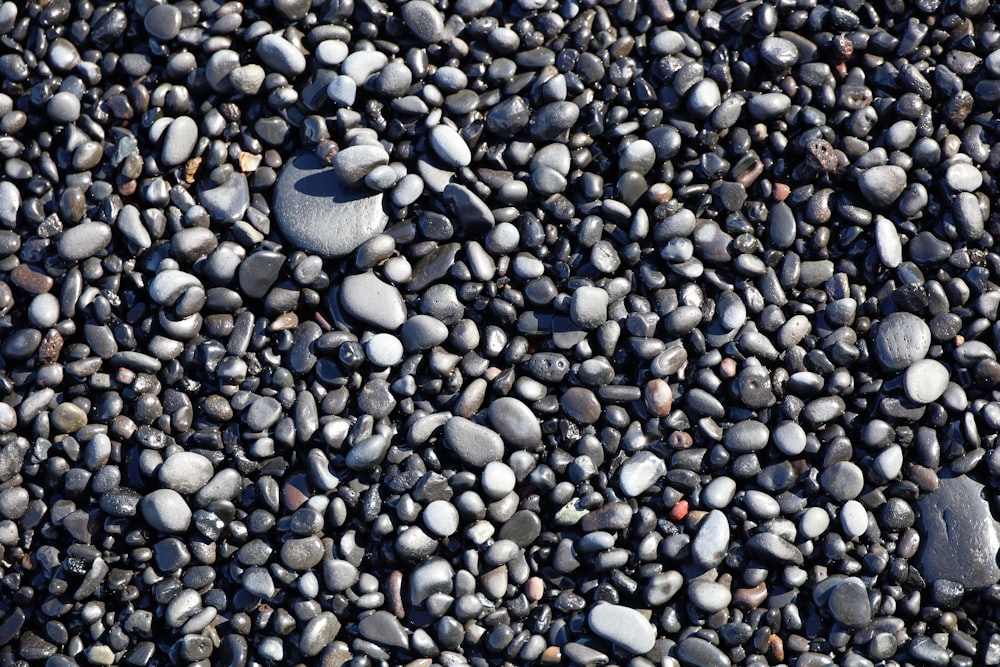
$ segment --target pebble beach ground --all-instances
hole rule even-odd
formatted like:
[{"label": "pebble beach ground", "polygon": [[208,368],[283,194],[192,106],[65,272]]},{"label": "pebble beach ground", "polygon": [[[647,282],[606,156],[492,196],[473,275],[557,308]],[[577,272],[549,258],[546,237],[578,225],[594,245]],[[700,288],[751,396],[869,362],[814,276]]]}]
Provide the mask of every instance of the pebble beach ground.
[{"label": "pebble beach ground", "polygon": [[114,665],[429,667],[563,665],[642,667],[1000,665],[1000,361],[1000,217],[991,211],[1000,172],[1000,6],[986,0],[455,0],[49,0],[0,2],[0,667]]}]

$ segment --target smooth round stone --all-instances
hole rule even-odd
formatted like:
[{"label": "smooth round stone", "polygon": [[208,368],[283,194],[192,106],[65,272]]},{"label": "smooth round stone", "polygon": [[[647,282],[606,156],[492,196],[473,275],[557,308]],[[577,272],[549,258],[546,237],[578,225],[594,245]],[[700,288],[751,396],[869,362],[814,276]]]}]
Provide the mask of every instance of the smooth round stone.
[{"label": "smooth round stone", "polygon": [[591,630],[600,637],[615,644],[624,650],[635,655],[643,655],[654,649],[657,633],[652,624],[638,611],[630,607],[600,602],[589,611],[587,622]]},{"label": "smooth round stone", "polygon": [[144,19],[144,27],[149,34],[156,39],[163,41],[173,40],[179,34],[182,23],[182,15],[180,9],[171,5],[165,4],[154,7],[148,11]]},{"label": "smooth round stone", "polygon": [[404,24],[415,35],[423,41],[429,44],[437,42],[445,37],[445,27],[444,18],[434,5],[424,0],[411,0],[403,5],[401,12]]},{"label": "smooth round stone", "polygon": [[406,174],[395,186],[391,195],[391,201],[394,206],[401,208],[413,204],[423,194],[424,188],[424,181],[418,174]]},{"label": "smooth round stone", "polygon": [[848,461],[839,461],[831,465],[820,474],[820,484],[825,491],[838,500],[845,501],[853,499],[860,495],[864,486],[864,476],[862,470],[855,463]]},{"label": "smooth round stone", "polygon": [[915,314],[903,312],[896,312],[885,317],[879,322],[874,338],[876,358],[886,369],[896,371],[904,370],[917,361],[926,357],[931,343],[931,332],[926,322]]},{"label": "smooth round stone", "polygon": [[416,351],[428,350],[440,345],[446,341],[450,332],[447,325],[434,317],[428,315],[420,314],[409,318],[402,327],[400,334],[405,350]]},{"label": "smooth round stone", "polygon": [[349,46],[344,42],[338,39],[329,39],[323,41],[316,47],[315,56],[318,62],[326,66],[338,65],[346,59],[350,51]]},{"label": "smooth round stone", "polygon": [[686,42],[681,34],[672,30],[663,30],[655,35],[650,42],[651,49],[656,53],[663,55],[674,55],[683,51],[686,47]]},{"label": "smooth round stone", "polygon": [[759,50],[762,58],[769,64],[774,67],[783,68],[791,67],[797,63],[799,57],[799,53],[798,49],[794,43],[784,38],[772,36],[768,36],[759,44]]},{"label": "smooth round stone", "polygon": [[249,407],[245,414],[245,421],[249,429],[256,432],[264,431],[274,426],[281,419],[283,412],[283,408],[278,400],[270,396],[257,396]]},{"label": "smooth round stone", "polygon": [[862,504],[855,500],[849,500],[840,508],[840,517],[841,525],[847,537],[851,538],[855,538],[864,534],[868,527],[868,516],[867,512]]},{"label": "smooth round stone", "polygon": [[177,166],[186,162],[194,150],[198,140],[198,130],[197,123],[190,116],[181,116],[172,121],[164,134],[161,160],[164,165],[170,167]]},{"label": "smooth round stone", "polygon": [[814,539],[824,534],[830,526],[830,517],[826,510],[819,507],[810,507],[803,512],[799,519],[799,534],[807,539]]},{"label": "smooth round stone", "polygon": [[388,57],[383,52],[372,50],[352,51],[341,64],[341,73],[353,79],[358,86],[363,86],[371,76],[383,69],[388,64]]},{"label": "smooth round stone", "polygon": [[507,396],[496,399],[489,405],[488,416],[489,422],[506,444],[514,448],[532,450],[541,445],[542,441],[542,435],[539,420],[529,407],[516,398]]},{"label": "smooth round stone", "polygon": [[28,308],[28,317],[33,326],[43,329],[47,329],[53,326],[58,322],[60,314],[60,308],[59,299],[54,295],[50,293],[42,293],[33,297]]},{"label": "smooth round stone", "polygon": [[397,364],[402,360],[404,353],[404,348],[398,337],[391,334],[379,333],[372,337],[365,345],[366,355],[369,361],[376,365],[386,367],[391,367]]},{"label": "smooth round stone", "polygon": [[560,404],[567,415],[581,424],[593,424],[600,418],[602,411],[601,405],[594,393],[589,389],[582,387],[571,387],[564,392],[560,400]]},{"label": "smooth round stone", "polygon": [[487,496],[493,499],[499,499],[504,497],[513,491],[516,485],[516,479],[514,471],[507,464],[497,461],[489,463],[485,466],[481,475],[481,481],[483,489]]},{"label": "smooth round stone", "polygon": [[859,180],[859,186],[862,193],[871,205],[877,208],[886,208],[895,202],[907,187],[907,174],[901,167],[893,165],[882,165],[867,169],[861,176]]},{"label": "smooth round stone", "polygon": [[294,76],[302,73],[306,70],[307,62],[305,57],[297,47],[280,35],[274,34],[269,34],[262,37],[257,43],[256,52],[265,65],[277,72],[289,76]]},{"label": "smooth round stone", "polygon": [[875,457],[873,469],[886,480],[894,480],[900,475],[904,461],[902,449],[899,445],[892,445]]},{"label": "smooth round stone", "polygon": [[629,458],[620,468],[618,474],[619,487],[627,497],[636,497],[641,495],[657,482],[666,473],[667,467],[664,460],[650,451],[642,451]]},{"label": "smooth round stone", "polygon": [[703,488],[701,495],[702,504],[711,509],[723,509],[729,506],[735,496],[737,488],[735,480],[730,477],[724,476],[717,476]]},{"label": "smooth round stone", "polygon": [[57,123],[63,124],[76,122],[79,119],[81,111],[81,103],[79,98],[75,95],[69,92],[63,91],[55,94],[49,101],[46,110],[48,117]]},{"label": "smooth round stone", "polygon": [[352,106],[356,100],[358,85],[352,78],[345,75],[340,75],[332,79],[328,85],[326,91],[328,97],[333,101],[343,106],[348,107]]},{"label": "smooth round stone", "polygon": [[732,592],[728,587],[718,582],[695,580],[689,584],[687,592],[691,602],[701,610],[711,614],[726,608],[732,601]]},{"label": "smooth round stone", "polygon": [[789,456],[797,456],[805,450],[807,443],[807,437],[805,431],[797,422],[787,421],[779,424],[771,433],[772,440],[777,448],[783,453]]},{"label": "smooth round stone", "polygon": [[266,71],[259,65],[252,63],[233,69],[229,74],[229,79],[234,88],[237,92],[249,95],[256,94],[264,83],[266,76]]},{"label": "smooth round stone", "polygon": [[398,330],[406,321],[406,306],[398,289],[378,278],[371,270],[360,275],[356,274],[345,277],[340,289],[340,303],[348,314],[361,321],[387,331]]},{"label": "smooth round stone", "polygon": [[169,456],[160,467],[158,474],[161,483],[167,488],[182,494],[189,494],[194,493],[208,483],[214,475],[214,469],[210,460],[198,453],[181,451]]},{"label": "smooth round stone", "polygon": [[948,386],[950,378],[949,368],[940,362],[930,359],[922,359],[913,363],[906,371],[903,376],[903,383],[904,391],[909,399],[917,403],[926,404],[935,401],[943,395]]},{"label": "smooth round stone", "polygon": [[67,402],[59,404],[50,414],[50,421],[52,425],[58,432],[65,433],[72,433],[86,426],[88,421],[87,414],[84,410],[75,404]]},{"label": "smooth round stone", "polygon": [[574,324],[586,330],[596,329],[607,321],[608,315],[609,296],[606,290],[597,287],[587,286],[580,286],[574,291],[570,306],[570,317]]},{"label": "smooth round stone", "polygon": [[721,92],[717,83],[711,79],[704,79],[693,86],[688,93],[687,105],[692,114],[700,118],[708,118],[722,102]]},{"label": "smooth round stone", "polygon": [[831,613],[836,620],[848,628],[860,628],[871,622],[872,612],[867,589],[861,582],[853,578],[845,580],[836,587],[830,595],[828,602]]},{"label": "smooth round stone", "polygon": [[445,444],[462,462],[471,467],[482,468],[492,461],[498,461],[503,457],[504,449],[503,441],[497,432],[463,417],[455,416],[448,420],[444,428],[444,438]]},{"label": "smooth round stone", "polygon": [[68,229],[62,233],[56,244],[60,256],[65,260],[78,261],[92,257],[100,252],[112,241],[112,230],[110,226],[99,222],[85,222]]},{"label": "smooth round stone", "polygon": [[455,533],[459,526],[459,512],[450,502],[443,500],[434,500],[423,510],[422,517],[425,527],[434,535],[444,538],[448,537]]},{"label": "smooth round stone", "polygon": [[[729,550],[730,544],[730,526],[725,514],[719,510],[712,510],[699,524],[698,532],[691,543],[691,553],[695,563],[707,570],[716,567],[722,562]],[[728,601],[724,604],[728,605]]]},{"label": "smooth round stone", "polygon": [[382,207],[383,194],[371,194],[345,187],[330,167],[322,163],[313,152],[299,154],[285,164],[276,184],[274,198],[274,211],[280,231],[294,246],[311,253],[330,258],[342,257],[351,253],[365,242],[383,232],[389,220]]},{"label": "smooth round stone", "polygon": [[770,437],[770,433],[766,425],[754,420],[745,420],[735,424],[726,431],[724,442],[726,448],[733,452],[742,453],[757,451],[765,447]]},{"label": "smooth round stone", "polygon": [[[455,129],[447,125],[439,124],[430,129],[429,138],[432,149],[444,163],[453,168],[459,168],[468,166],[472,159],[471,151],[465,141]],[[411,0],[410,4],[417,2],[422,2],[422,0]]]},{"label": "smooth round stone", "polygon": [[787,112],[791,105],[791,99],[787,94],[776,92],[755,95],[747,102],[747,109],[753,119],[765,121],[779,118]]},{"label": "smooth round stone", "polygon": [[963,162],[957,162],[948,167],[945,176],[945,181],[949,188],[957,192],[972,192],[980,188],[983,183],[983,177],[982,173],[978,168],[971,164]]},{"label": "smooth round stone", "polygon": [[182,533],[187,531],[192,518],[192,511],[179,493],[170,489],[158,489],[146,495],[140,503],[140,509],[146,522],[156,530],[169,533]]}]

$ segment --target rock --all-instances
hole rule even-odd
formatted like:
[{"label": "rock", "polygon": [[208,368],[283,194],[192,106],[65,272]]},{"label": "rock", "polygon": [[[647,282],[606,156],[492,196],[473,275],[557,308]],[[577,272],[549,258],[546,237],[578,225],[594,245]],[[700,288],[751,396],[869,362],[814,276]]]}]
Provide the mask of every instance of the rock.
[{"label": "rock", "polygon": [[406,306],[398,289],[379,279],[371,270],[362,274],[352,274],[344,278],[340,292],[340,303],[348,314],[364,323],[389,331],[396,331],[406,322],[407,316]]},{"label": "rock", "polygon": [[183,164],[190,158],[197,144],[199,135],[197,123],[190,116],[182,116],[173,120],[167,128],[164,134],[161,159],[164,166],[173,167]]},{"label": "rock", "polygon": [[722,562],[729,550],[730,531],[729,522],[725,514],[718,510],[712,510],[701,522],[697,533],[691,544],[691,553],[695,563],[707,570],[718,566]]},{"label": "rock", "polygon": [[199,453],[181,451],[173,454],[166,459],[158,471],[158,476],[163,486],[183,494],[190,494],[197,491],[211,480],[214,475],[214,469],[210,460]]},{"label": "rock", "polygon": [[862,193],[871,205],[877,208],[885,208],[893,204],[905,190],[907,183],[906,173],[901,167],[893,165],[886,165],[872,167],[864,172],[859,179],[859,186]]},{"label": "rock", "polygon": [[930,359],[921,359],[914,362],[905,372],[903,376],[903,383],[904,391],[909,399],[917,403],[926,404],[935,401],[943,395],[948,386],[950,379],[950,372],[947,366],[938,361]]},{"label": "rock", "polygon": [[852,578],[847,578],[835,587],[828,600],[828,605],[832,614],[836,620],[849,628],[861,628],[871,623],[872,611],[868,596],[868,590],[859,580]]},{"label": "rock", "polygon": [[192,518],[192,511],[179,493],[170,489],[158,489],[148,494],[141,500],[140,507],[143,517],[150,526],[159,531],[169,533],[183,533],[187,531]]},{"label": "rock", "polygon": [[636,497],[641,495],[657,482],[667,472],[666,464],[662,458],[649,451],[644,451],[636,454],[627,460],[620,468],[618,474],[618,480],[619,486],[624,494],[629,497]]},{"label": "rock", "polygon": [[213,219],[221,222],[230,223],[239,222],[249,207],[250,201],[250,190],[246,175],[241,173],[234,173],[225,181],[210,188],[202,190],[199,195],[199,202],[209,213]]},{"label": "rock", "polygon": [[984,486],[963,474],[958,477],[941,479],[937,490],[923,496],[919,501],[922,550],[919,557],[920,572],[928,582],[944,579],[962,584],[968,589],[976,589],[992,585],[1000,581],[1000,568],[997,564],[997,553],[1000,548],[1000,527],[992,515],[989,504],[983,497]]},{"label": "rock", "polygon": [[445,445],[458,456],[461,461],[470,467],[481,468],[491,462],[501,460],[504,452],[504,444],[499,434],[486,427],[462,417],[454,416],[446,423],[444,429],[444,437]]},{"label": "rock", "polygon": [[403,21],[407,28],[425,43],[431,44],[443,40],[445,33],[445,26],[444,19],[439,11],[431,3],[424,0],[410,0],[402,6],[401,13]]},{"label": "rock", "polygon": [[652,650],[656,640],[656,630],[646,617],[637,610],[630,607],[605,603],[601,603],[594,606],[588,614],[587,621],[590,628],[595,634],[615,644],[624,650],[635,655],[643,655]]},{"label": "rock", "polygon": [[97,222],[85,222],[78,225],[71,227],[62,233],[56,244],[59,254],[64,260],[77,261],[93,257],[103,250],[112,241],[112,228],[105,224]]},{"label": "rock", "polygon": [[874,349],[877,359],[886,369],[896,371],[904,370],[917,361],[926,357],[931,343],[931,334],[927,323],[921,318],[911,313],[897,312],[884,317],[879,323],[874,336]]},{"label": "rock", "polygon": [[594,329],[607,322],[609,298],[607,291],[600,288],[588,286],[580,286],[574,291],[570,306],[570,317],[574,324],[586,330]]},{"label": "rock", "polygon": [[542,444],[542,435],[539,421],[530,408],[518,399],[511,397],[500,397],[490,404],[488,415],[489,422],[506,444],[514,448],[532,450],[536,449]]},{"label": "rock", "polygon": [[274,194],[274,212],[280,231],[293,245],[306,251],[330,258],[342,257],[351,253],[366,241],[378,235],[385,229],[388,219],[382,207],[383,195],[350,189],[343,184],[331,168],[323,164],[312,152],[298,154],[285,164],[276,184]]}]

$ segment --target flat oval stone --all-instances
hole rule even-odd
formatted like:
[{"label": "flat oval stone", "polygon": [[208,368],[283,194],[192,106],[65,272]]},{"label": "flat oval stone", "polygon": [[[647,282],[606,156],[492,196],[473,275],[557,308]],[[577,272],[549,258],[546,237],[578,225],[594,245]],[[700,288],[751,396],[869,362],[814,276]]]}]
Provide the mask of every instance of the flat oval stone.
[{"label": "flat oval stone", "polygon": [[283,168],[275,187],[274,210],[279,229],[292,244],[305,251],[329,258],[341,257],[351,253],[366,241],[380,234],[389,221],[382,207],[383,195],[347,188],[330,167],[324,164],[312,152],[300,154],[287,162]]},{"label": "flat oval stone", "polygon": [[652,624],[636,609],[619,605],[602,603],[594,606],[588,615],[588,624],[595,634],[613,643],[632,654],[643,655],[652,650],[656,640],[656,631]]},{"label": "flat oval stone", "polygon": [[112,230],[110,226],[97,222],[86,222],[70,228],[62,233],[56,244],[60,256],[67,260],[76,261],[92,257],[102,250],[112,241]]},{"label": "flat oval stone", "polygon": [[444,441],[448,448],[452,451],[467,465],[472,467],[481,468],[494,461],[498,461],[502,458],[504,450],[503,441],[497,432],[465,418],[456,416],[449,420],[444,426]]},{"label": "flat oval stone", "polygon": [[490,424],[507,444],[515,448],[526,449],[533,449],[540,445],[542,440],[541,428],[537,417],[526,404],[513,397],[501,397],[490,404],[488,415]]}]

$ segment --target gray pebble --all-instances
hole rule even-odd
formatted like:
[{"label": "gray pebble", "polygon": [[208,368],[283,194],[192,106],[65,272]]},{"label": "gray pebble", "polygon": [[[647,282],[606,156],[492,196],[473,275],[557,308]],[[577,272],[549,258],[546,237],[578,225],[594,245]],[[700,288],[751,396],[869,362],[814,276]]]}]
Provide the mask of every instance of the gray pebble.
[{"label": "gray pebble", "polygon": [[305,57],[298,48],[283,37],[276,34],[270,34],[262,37],[257,43],[256,52],[263,62],[274,71],[290,76],[294,76],[305,72],[307,64]]},{"label": "gray pebble", "polygon": [[503,440],[495,431],[464,418],[456,416],[452,418],[445,424],[444,433],[445,444],[462,462],[471,467],[481,468],[494,461],[498,461],[502,458],[504,450]]},{"label": "gray pebble", "polygon": [[150,526],[159,531],[169,533],[183,533],[187,531],[192,519],[192,511],[179,493],[170,489],[158,489],[148,494],[141,500],[140,507],[143,517]]},{"label": "gray pebble", "polygon": [[606,603],[594,605],[587,617],[588,626],[595,634],[611,642],[633,655],[643,655],[652,650],[656,640],[656,630],[648,620],[637,610],[630,607]]},{"label": "gray pebble", "polygon": [[296,155],[283,168],[275,189],[274,211],[279,227],[284,235],[297,247],[324,257],[341,257],[351,253],[363,243],[385,230],[388,219],[382,208],[382,194],[371,195],[346,189],[332,170],[310,152]]},{"label": "gray pebble", "polygon": [[876,166],[866,170],[859,179],[859,186],[863,195],[876,208],[887,208],[896,201],[906,188],[907,182],[906,172],[900,166],[890,165]]},{"label": "gray pebble", "polygon": [[356,274],[345,277],[340,290],[340,302],[345,311],[350,315],[365,323],[387,331],[396,331],[406,322],[407,315],[406,306],[398,289],[382,281],[371,270],[362,274]]}]

